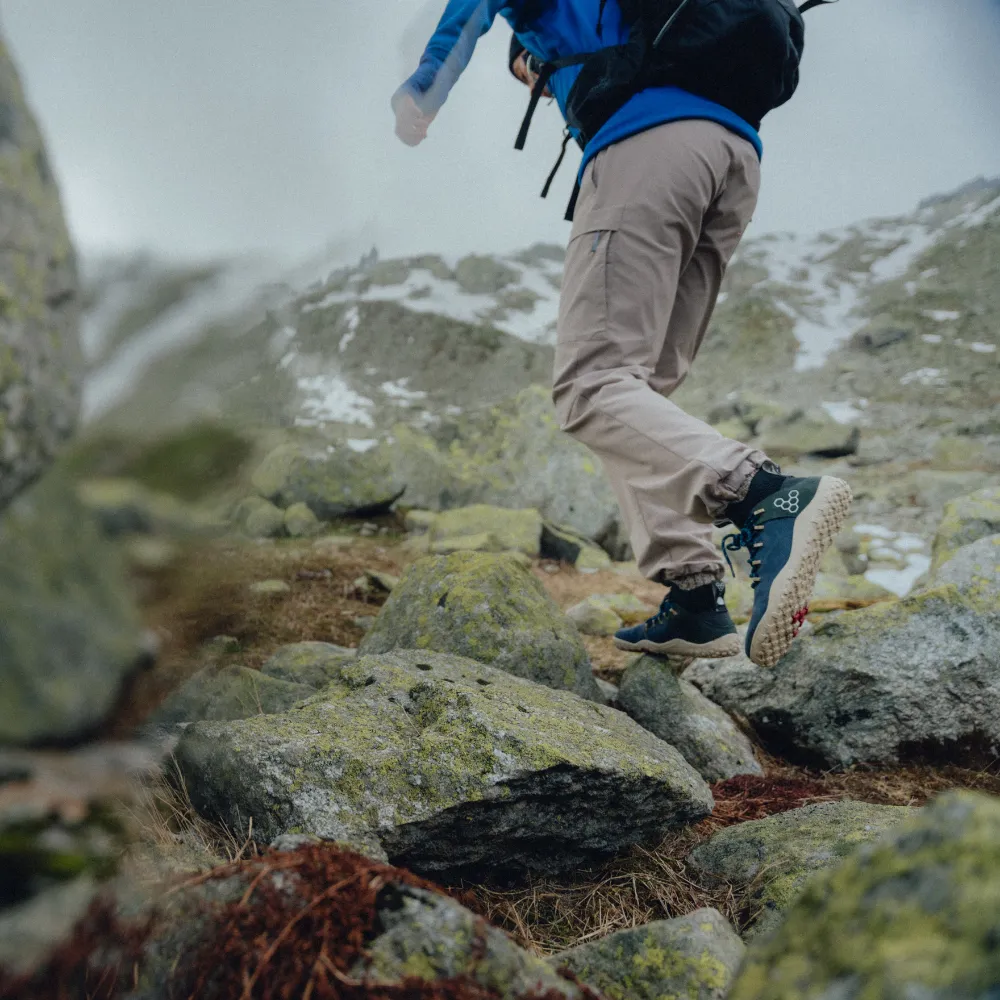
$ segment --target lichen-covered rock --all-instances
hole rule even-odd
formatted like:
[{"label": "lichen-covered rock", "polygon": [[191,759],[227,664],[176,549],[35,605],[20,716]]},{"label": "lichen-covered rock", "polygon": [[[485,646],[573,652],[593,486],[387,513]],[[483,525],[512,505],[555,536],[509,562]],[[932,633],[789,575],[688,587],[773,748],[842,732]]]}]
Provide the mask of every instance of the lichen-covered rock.
[{"label": "lichen-covered rock", "polygon": [[554,688],[568,689],[588,698],[598,698],[589,658],[578,632],[544,590],[539,581],[512,556],[475,553],[458,553],[448,556],[423,558],[409,567],[383,607],[374,626],[360,645],[362,654],[381,653],[396,649],[416,649],[451,653],[464,656]]},{"label": "lichen-covered rock", "polygon": [[651,656],[640,656],[629,665],[622,678],[617,696],[618,706],[646,729],[677,748],[691,765],[710,783],[725,780],[740,774],[762,775],[763,771],[755,757],[752,745],[727,714],[687,681],[679,678],[662,660]]},{"label": "lichen-covered rock", "polygon": [[580,602],[567,610],[566,615],[577,627],[582,634],[594,636],[611,636],[623,626],[622,618],[606,603],[596,597],[592,596]]},{"label": "lichen-covered rock", "polygon": [[477,536],[487,536],[494,547],[486,550],[496,552],[513,551],[520,552],[532,558],[539,557],[542,526],[542,517],[535,509],[511,510],[483,504],[446,511],[437,516],[430,527],[430,542],[432,551],[441,554],[463,550],[462,541]]},{"label": "lichen-covered rock", "polygon": [[1000,981],[1000,951],[996,946],[996,930],[1000,917],[1000,804],[996,799],[973,793],[950,793],[930,805],[914,818],[854,852],[836,868],[810,881],[776,932],[754,941],[730,995],[733,1000],[855,1000],[866,998],[956,1000],[991,997]]},{"label": "lichen-covered rock", "polygon": [[255,835],[268,841],[283,833],[307,833],[350,844],[373,857],[387,856],[405,868],[449,877],[487,869],[559,871],[634,843],[655,839],[669,828],[701,819],[713,808],[709,788],[677,752],[616,711],[458,657],[415,651],[400,651],[380,656],[364,656],[342,665],[329,686],[285,714],[224,723],[198,723],[186,729],[175,754],[193,801],[200,812],[240,827],[253,817]]},{"label": "lichen-covered rock", "polygon": [[769,417],[762,420],[758,429],[760,436],[758,446],[768,454],[793,458],[809,455],[828,457],[839,457],[853,454],[857,450],[860,439],[859,427],[840,424],[821,410],[812,410],[807,412],[798,411],[782,416]]},{"label": "lichen-covered rock", "polygon": [[490,294],[498,292],[517,281],[520,277],[517,270],[489,256],[470,255],[459,261],[455,269],[455,278],[463,291],[472,294]]},{"label": "lichen-covered rock", "polygon": [[282,537],[285,533],[286,521],[284,512],[272,503],[263,501],[251,509],[244,520],[244,530],[249,537],[262,539]]},{"label": "lichen-covered rock", "polygon": [[14,502],[0,522],[0,744],[28,745],[45,742],[70,742],[85,736],[101,724],[116,703],[129,676],[149,659],[149,649],[128,587],[120,554],[102,535],[92,516],[80,505],[71,486],[52,475]]},{"label": "lichen-covered rock", "polygon": [[80,307],[75,257],[65,223],[60,198],[41,135],[24,96],[18,74],[5,45],[0,40],[0,217],[3,223],[3,252],[0,256],[0,509],[44,470],[77,423],[83,367],[78,338]]},{"label": "lichen-covered rock", "polygon": [[756,913],[750,926],[754,935],[774,929],[800,894],[807,880],[817,872],[833,867],[862,844],[874,841],[886,831],[910,817],[915,810],[904,807],[874,805],[846,800],[809,806],[733,826],[719,832],[689,856],[688,862],[710,884],[726,883],[740,887],[752,887],[751,900]]},{"label": "lichen-covered rock", "polygon": [[819,573],[812,595],[812,602],[829,601],[867,601],[890,600],[895,596],[887,589],[862,575],[848,576],[836,576],[825,573]]},{"label": "lichen-covered rock", "polygon": [[284,529],[291,538],[306,538],[315,536],[322,531],[322,524],[306,503],[297,503],[289,507],[284,514]]},{"label": "lichen-covered rock", "polygon": [[597,570],[611,568],[611,557],[599,545],[571,527],[545,522],[542,529],[541,542],[541,554],[544,558],[565,561],[582,570]]},{"label": "lichen-covered rock", "polygon": [[452,900],[425,890],[394,884],[381,893],[377,904],[381,932],[366,948],[368,959],[353,971],[357,979],[371,978],[380,982],[399,983],[412,977],[427,981],[436,981],[467,977],[504,1000],[517,1000],[530,995],[551,995],[549,991],[571,998],[580,996],[580,991],[574,984],[558,975],[551,965],[514,944],[506,935]]},{"label": "lichen-covered rock", "polygon": [[253,486],[261,495],[280,507],[285,508],[304,502],[320,520],[331,520],[346,516],[365,516],[387,510],[403,491],[386,462],[382,461],[378,451],[359,453],[345,445],[313,448],[300,444],[283,444],[270,453],[252,475]]},{"label": "lichen-covered rock", "polygon": [[672,997],[690,1000],[723,1000],[745,953],[743,942],[718,910],[706,908],[677,919],[656,921],[644,926],[623,930],[601,939],[553,956],[548,962],[556,969],[566,969],[609,1000],[667,1000]]},{"label": "lichen-covered rock", "polygon": [[978,602],[984,602],[1000,608],[1000,533],[984,537],[960,548],[933,573],[932,583],[935,587],[953,585],[964,595]]},{"label": "lichen-covered rock", "polygon": [[323,642],[303,642],[284,646],[274,653],[262,667],[260,672],[266,676],[297,684],[303,684],[315,689],[321,688],[337,677],[339,668],[357,654],[355,650]]},{"label": "lichen-covered rock", "polygon": [[105,534],[112,538],[137,534],[163,534],[181,537],[221,532],[223,525],[210,516],[168,494],[154,491],[134,480],[115,478],[85,479],[77,488],[80,500],[98,520]]},{"label": "lichen-covered rock", "polygon": [[206,668],[198,672],[168,698],[151,716],[148,725],[154,728],[169,728],[178,724],[199,721],[225,721],[281,712],[314,693],[314,688],[300,683],[294,683],[239,666],[230,666],[220,669]]},{"label": "lichen-covered rock", "polygon": [[933,544],[932,553],[932,569],[936,569],[942,565],[960,548],[986,536],[1000,533],[1000,487],[981,490],[970,495],[956,499],[947,504]]},{"label": "lichen-covered rock", "polygon": [[696,662],[685,675],[711,700],[746,719],[764,745],[779,756],[831,768],[845,768],[854,764],[953,763],[965,766],[986,766],[1000,751],[1000,605],[984,591],[974,589],[964,594],[954,584],[837,616],[798,640],[774,670],[760,669],[743,656],[725,660]]}]

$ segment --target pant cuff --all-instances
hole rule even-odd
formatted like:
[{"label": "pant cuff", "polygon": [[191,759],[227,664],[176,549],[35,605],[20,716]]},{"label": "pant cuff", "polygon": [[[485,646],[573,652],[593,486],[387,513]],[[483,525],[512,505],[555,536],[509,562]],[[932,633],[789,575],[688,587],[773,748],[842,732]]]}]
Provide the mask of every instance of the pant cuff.
[{"label": "pant cuff", "polygon": [[669,581],[678,586],[682,590],[690,590],[724,580],[725,576],[725,566],[721,563],[717,565],[702,565],[691,568],[677,568],[673,570],[661,570],[654,579],[660,583],[665,584]]},{"label": "pant cuff", "polygon": [[747,496],[751,482],[758,471],[769,461],[764,452],[752,451],[735,470],[722,478],[710,492],[706,504],[709,515],[714,521],[725,520],[725,509],[731,503],[741,501]]}]

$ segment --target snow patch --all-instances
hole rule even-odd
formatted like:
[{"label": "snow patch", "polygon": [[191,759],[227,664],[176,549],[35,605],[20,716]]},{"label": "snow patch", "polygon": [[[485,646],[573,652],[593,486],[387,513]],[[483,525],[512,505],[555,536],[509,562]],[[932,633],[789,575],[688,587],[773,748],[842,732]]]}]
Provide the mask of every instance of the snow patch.
[{"label": "snow patch", "polygon": [[861,406],[865,401],[854,403],[846,401],[821,402],[822,409],[837,423],[847,425],[857,423],[863,416]]},{"label": "snow patch", "polygon": [[332,422],[355,423],[374,428],[374,422],[370,410],[374,404],[371,400],[354,391],[339,375],[325,374],[298,378],[297,386],[305,395],[300,409],[307,415],[297,419],[296,424],[302,426],[316,426]]},{"label": "snow patch", "polygon": [[427,398],[427,392],[416,390],[411,390],[407,388],[409,378],[405,378],[395,381],[388,381],[381,384],[380,388],[383,393],[394,400],[402,402],[415,402],[423,400]]},{"label": "snow patch", "polygon": [[358,307],[354,306],[344,315],[344,322],[347,327],[347,331],[342,336],[338,348],[338,352],[342,354],[354,339],[360,324],[360,315]]},{"label": "snow patch", "polygon": [[947,384],[947,380],[944,373],[941,369],[933,368],[922,368],[903,375],[900,380],[901,384],[905,386],[913,384],[920,384],[926,386],[943,386]]}]

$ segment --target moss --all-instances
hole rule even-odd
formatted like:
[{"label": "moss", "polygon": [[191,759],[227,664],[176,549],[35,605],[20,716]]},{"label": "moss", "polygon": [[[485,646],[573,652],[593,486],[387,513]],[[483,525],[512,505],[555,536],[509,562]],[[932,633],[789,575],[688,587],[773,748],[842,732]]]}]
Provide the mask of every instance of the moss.
[{"label": "moss", "polygon": [[965,793],[944,796],[919,816],[872,845],[852,854],[843,865],[811,882],[776,933],[751,947],[746,966],[730,995],[736,1000],[826,997],[846,981],[854,984],[854,995],[862,998],[913,995],[934,990],[950,996],[983,996],[1000,978],[1000,954],[995,947],[994,930],[1000,903],[1000,803],[985,796]]},{"label": "moss", "polygon": [[1000,488],[982,490],[948,503],[934,540],[932,552],[932,569],[938,569],[960,548],[985,536],[1000,533]]}]

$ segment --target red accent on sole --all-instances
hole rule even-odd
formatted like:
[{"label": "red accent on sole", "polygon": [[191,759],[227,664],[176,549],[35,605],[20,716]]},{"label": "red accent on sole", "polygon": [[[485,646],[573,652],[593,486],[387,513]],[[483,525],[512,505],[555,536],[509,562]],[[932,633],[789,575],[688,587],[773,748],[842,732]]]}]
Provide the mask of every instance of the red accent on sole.
[{"label": "red accent on sole", "polygon": [[810,610],[808,604],[791,617],[796,626],[793,632],[793,636],[797,637],[806,620]]}]

